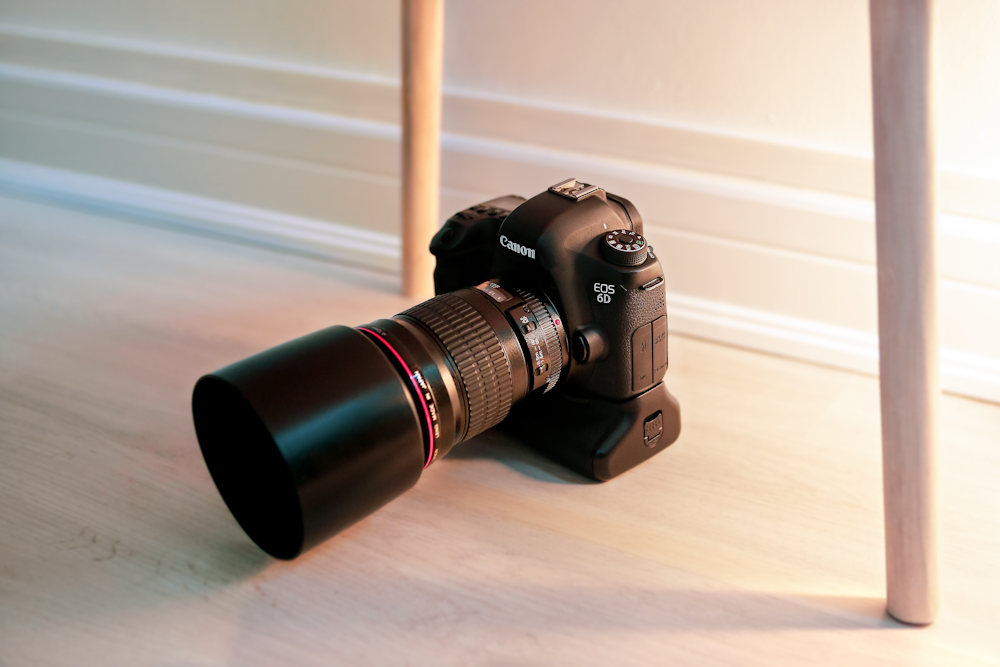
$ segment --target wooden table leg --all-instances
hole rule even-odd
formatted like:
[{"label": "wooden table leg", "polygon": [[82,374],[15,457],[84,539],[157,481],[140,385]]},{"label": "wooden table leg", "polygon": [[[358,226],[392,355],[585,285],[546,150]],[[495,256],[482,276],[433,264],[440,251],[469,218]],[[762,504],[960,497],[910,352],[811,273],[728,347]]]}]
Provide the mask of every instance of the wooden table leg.
[{"label": "wooden table leg", "polygon": [[931,38],[932,0],[870,0],[873,90],[881,390],[888,613],[909,624],[933,623],[938,611],[939,539],[936,492],[939,386],[938,341],[936,315],[935,174]]},{"label": "wooden table leg", "polygon": [[425,298],[433,295],[433,258],[429,252],[429,242],[439,226],[441,92],[443,53],[443,0],[401,0],[402,30],[402,183],[403,291],[407,296]]}]

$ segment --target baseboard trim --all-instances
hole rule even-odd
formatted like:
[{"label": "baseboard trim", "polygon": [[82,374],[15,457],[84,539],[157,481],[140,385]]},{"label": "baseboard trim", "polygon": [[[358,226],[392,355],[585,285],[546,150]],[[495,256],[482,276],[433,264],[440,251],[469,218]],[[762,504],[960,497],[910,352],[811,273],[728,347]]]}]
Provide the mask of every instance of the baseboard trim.
[{"label": "baseboard trim", "polygon": [[10,194],[25,196],[84,210],[138,219],[180,229],[212,234],[277,249],[312,255],[393,275],[399,275],[401,244],[398,236],[246,206],[150,187],[9,160],[0,159],[0,190]]},{"label": "baseboard trim", "polygon": [[[606,181],[628,184],[621,190],[645,196],[644,216],[655,224],[708,232],[716,236],[788,248],[822,256],[874,263],[874,207],[870,199],[698,170],[521,142],[501,141],[495,137],[445,130],[442,136],[446,184],[462,191],[482,188],[482,179],[468,179],[469,160],[527,164],[581,177],[594,176]],[[64,71],[50,70],[0,62],[0,79],[18,85],[63,91],[62,108],[74,109],[74,101],[90,103],[103,98],[101,109],[108,114],[128,103],[180,109],[196,114],[195,124],[211,119],[238,118],[257,124],[245,137],[227,136],[229,143],[252,136],[288,137],[283,128],[294,128],[304,154],[295,157],[305,168],[330,167],[350,170],[385,169],[375,158],[352,161],[345,156],[387,156],[399,139],[399,125],[384,121],[266,103]],[[992,259],[1000,249],[1000,220],[943,212],[938,219],[941,236],[941,272],[950,279],[1000,289],[1000,269]],[[348,150],[330,150],[326,157],[302,148],[334,136],[353,140]],[[4,117],[41,120],[40,109],[4,110]],[[275,146],[266,142],[241,149],[251,154]],[[485,107],[468,116],[479,118],[485,113],[495,113],[486,100],[479,100]],[[351,162],[336,166],[316,161],[325,159]],[[153,138],[164,127],[143,128]],[[207,150],[225,151],[231,148],[204,144]],[[544,114],[571,113],[546,107]],[[524,121],[529,128],[543,120]],[[143,117],[138,106],[131,117]],[[13,156],[17,159],[33,160],[31,156]],[[449,172],[449,164],[461,162]],[[790,165],[802,160],[792,157]]]},{"label": "baseboard trim", "polygon": [[[872,333],[740,307],[668,292],[666,296],[671,332],[695,337],[780,356],[812,362],[871,375],[878,375],[879,345],[878,336]],[[941,389],[950,393],[1000,403],[1000,360],[982,355],[971,354],[949,349],[941,349]]]},{"label": "baseboard trim", "polygon": [[115,79],[28,67],[0,62],[0,80],[15,82],[162,105],[211,113],[217,113],[263,121],[375,139],[399,141],[401,135],[398,125],[372,120],[280,106],[197,92],[186,91]]},{"label": "baseboard trim", "polygon": [[[302,253],[398,276],[401,243],[397,236],[314,220],[143,186],[8,160],[0,160],[0,191],[81,209],[140,219],[184,231],[196,231],[249,242],[275,249]],[[671,331],[749,349],[874,375],[878,373],[878,337],[872,333],[674,293],[666,294]],[[946,349],[941,352],[942,389],[960,395],[1000,402],[1000,359]]]}]

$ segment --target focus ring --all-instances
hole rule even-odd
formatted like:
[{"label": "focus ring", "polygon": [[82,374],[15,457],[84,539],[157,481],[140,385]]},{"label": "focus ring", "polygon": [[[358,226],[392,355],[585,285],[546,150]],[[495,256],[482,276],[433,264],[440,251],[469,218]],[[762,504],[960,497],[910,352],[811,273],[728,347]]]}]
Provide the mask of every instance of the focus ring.
[{"label": "focus ring", "polygon": [[482,315],[468,302],[453,294],[445,294],[433,298],[400,314],[420,322],[440,340],[455,363],[466,395],[468,406],[468,426],[462,440],[470,438],[501,422],[510,411],[513,397],[513,384],[510,363],[495,332]]}]

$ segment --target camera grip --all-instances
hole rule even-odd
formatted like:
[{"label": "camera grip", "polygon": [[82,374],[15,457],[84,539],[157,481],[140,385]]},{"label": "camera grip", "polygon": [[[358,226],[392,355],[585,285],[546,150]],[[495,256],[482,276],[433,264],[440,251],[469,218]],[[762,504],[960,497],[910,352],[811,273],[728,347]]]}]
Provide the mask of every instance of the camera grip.
[{"label": "camera grip", "polygon": [[676,441],[681,430],[679,403],[661,382],[640,395],[623,402],[616,402],[590,395],[574,396],[564,392],[555,392],[543,401],[527,401],[516,408],[502,425],[504,429],[553,461],[589,478],[599,481],[607,481],[640,464]]},{"label": "camera grip", "polygon": [[[662,380],[667,369],[666,306],[662,281],[650,290],[642,283],[663,274],[658,265],[646,269],[643,275],[621,274],[602,262],[588,275],[586,284],[611,288],[615,291],[593,304],[591,322],[603,332],[607,341],[607,354],[595,364],[586,379],[584,387],[588,394],[612,400],[622,400],[649,389]],[[655,366],[651,357],[646,359],[649,363],[644,377],[636,374],[643,357],[657,356]],[[653,326],[662,333],[654,355],[649,354],[654,342]],[[642,339],[643,329],[646,333],[646,346],[641,350],[636,348],[637,340]]]}]

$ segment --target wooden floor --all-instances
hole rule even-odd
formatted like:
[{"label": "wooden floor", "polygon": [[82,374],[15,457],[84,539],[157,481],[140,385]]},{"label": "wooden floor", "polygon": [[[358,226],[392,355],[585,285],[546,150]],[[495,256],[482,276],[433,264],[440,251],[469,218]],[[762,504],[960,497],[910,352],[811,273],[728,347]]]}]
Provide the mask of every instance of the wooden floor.
[{"label": "wooden floor", "polygon": [[0,199],[0,666],[85,665],[825,665],[929,665],[998,664],[1000,646],[1000,406],[946,396],[943,402],[943,608],[939,624],[926,628],[903,627],[884,616],[878,408],[876,379],[674,336],[667,382],[683,407],[684,431],[676,444],[649,464],[605,485],[586,483],[514,443],[490,434],[460,447],[427,471],[417,487],[370,518],[293,563],[270,560],[246,538],[223,505],[200,457],[189,415],[190,389],[198,376],[260,349],[333,323],[357,324],[400,311],[410,304],[393,293],[395,281],[307,259],[18,200]]}]

